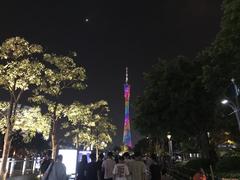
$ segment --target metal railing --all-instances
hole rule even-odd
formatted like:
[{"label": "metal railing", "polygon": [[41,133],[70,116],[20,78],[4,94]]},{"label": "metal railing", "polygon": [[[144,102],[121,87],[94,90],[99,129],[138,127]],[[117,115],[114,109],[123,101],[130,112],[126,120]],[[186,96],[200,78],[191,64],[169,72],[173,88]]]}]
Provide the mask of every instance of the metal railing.
[{"label": "metal railing", "polygon": [[[32,159],[26,158],[22,159],[8,158],[7,165],[6,167],[9,177],[14,176],[16,176],[28,174],[38,174],[40,170],[40,167],[42,159],[39,157],[35,157],[37,158],[30,158]],[[1,158],[0,160],[0,165],[1,163]]]}]

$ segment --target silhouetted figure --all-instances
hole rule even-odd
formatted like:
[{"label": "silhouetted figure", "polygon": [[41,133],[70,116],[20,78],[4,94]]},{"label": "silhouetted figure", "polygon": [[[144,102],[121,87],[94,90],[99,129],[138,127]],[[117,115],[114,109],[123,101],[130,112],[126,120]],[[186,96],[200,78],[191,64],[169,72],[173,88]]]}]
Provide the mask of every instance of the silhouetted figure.
[{"label": "silhouetted figure", "polygon": [[41,164],[40,169],[41,174],[44,174],[48,168],[49,166],[53,161],[50,157],[51,157],[51,153],[50,152],[48,153],[44,153],[44,158]]},{"label": "silhouetted figure", "polygon": [[78,178],[76,179],[81,180],[86,180],[86,170],[88,162],[87,161],[87,156],[86,155],[82,155],[82,159],[78,166]]},{"label": "silhouetted figure", "polygon": [[98,172],[98,168],[96,160],[96,158],[95,154],[91,154],[90,156],[91,160],[91,162],[87,164],[86,175],[87,178],[85,179],[90,180],[98,180],[98,175],[97,177]]},{"label": "silhouetted figure", "polygon": [[162,171],[162,173],[161,180],[172,180],[173,178],[167,173],[167,169],[164,168]]},{"label": "silhouetted figure", "polygon": [[161,178],[161,167],[157,160],[157,157],[154,153],[152,156],[151,154],[152,163],[149,168],[151,176],[151,180],[160,180]]},{"label": "silhouetted figure", "polygon": [[99,180],[104,180],[104,172],[102,170],[102,164],[104,156],[103,153],[101,153],[98,158],[97,164],[98,170],[98,176]]},{"label": "silhouetted figure", "polygon": [[65,166],[62,162],[63,157],[62,155],[58,155],[56,159],[56,162],[52,162],[51,164],[45,173],[44,176],[43,180],[67,180],[68,178],[66,174],[66,168]]}]

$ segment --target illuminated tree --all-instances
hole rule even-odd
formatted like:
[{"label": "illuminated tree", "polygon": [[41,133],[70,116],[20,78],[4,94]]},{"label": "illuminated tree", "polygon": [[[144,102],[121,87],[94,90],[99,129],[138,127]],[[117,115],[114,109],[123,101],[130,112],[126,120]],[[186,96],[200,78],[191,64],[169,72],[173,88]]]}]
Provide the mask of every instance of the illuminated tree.
[{"label": "illuminated tree", "polygon": [[69,106],[69,108],[66,112],[66,114],[73,129],[66,134],[66,136],[71,136],[73,137],[73,141],[76,146],[82,145],[86,148],[87,147],[95,147],[97,153],[98,149],[103,149],[105,148],[107,144],[112,142],[112,140],[111,136],[115,134],[116,127],[109,121],[108,115],[108,111],[109,111],[107,102],[102,100],[103,101],[98,101],[98,102],[87,105],[80,104],[79,102],[76,102]]},{"label": "illuminated tree", "polygon": [[85,79],[85,69],[77,66],[72,58],[65,56],[59,56],[52,54],[44,54],[44,61],[50,64],[45,72],[45,78],[41,85],[35,91],[35,95],[32,99],[33,102],[35,102],[46,105],[48,110],[48,114],[51,118],[51,132],[50,132],[52,148],[52,158],[55,159],[57,153],[58,147],[58,141],[56,132],[57,124],[62,117],[64,116],[64,112],[66,108],[66,106],[62,104],[60,99],[62,94],[64,90],[69,88],[78,90],[82,90],[86,87],[83,82]]},{"label": "illuminated tree", "polygon": [[[39,107],[33,107],[17,105],[19,106],[16,109],[15,122],[13,126],[12,133],[13,134],[17,133],[15,132],[20,132],[20,133],[23,137],[25,142],[28,142],[35,136],[36,132],[43,134],[43,136],[46,140],[48,138],[50,126],[49,125],[49,117],[47,116],[43,116],[41,112],[41,108]],[[7,102],[2,102],[4,101],[0,102],[0,112],[1,116],[0,123],[0,129],[1,133],[5,132],[7,126],[6,121],[7,123],[7,112],[9,109],[9,103]]]},{"label": "illuminated tree", "polygon": [[37,55],[43,52],[41,45],[31,44],[24,39],[19,37],[15,37],[6,40],[0,47],[0,87],[7,91],[9,96],[9,100],[7,108],[7,113],[4,119],[2,119],[1,123],[5,122],[4,123],[2,130],[4,134],[4,144],[2,156],[2,161],[0,171],[0,179],[6,180],[6,166],[7,160],[9,153],[11,144],[12,136],[16,127],[17,117],[17,108],[24,92],[29,91],[30,87],[39,86],[42,81],[42,76],[44,69],[44,65],[38,61]]}]

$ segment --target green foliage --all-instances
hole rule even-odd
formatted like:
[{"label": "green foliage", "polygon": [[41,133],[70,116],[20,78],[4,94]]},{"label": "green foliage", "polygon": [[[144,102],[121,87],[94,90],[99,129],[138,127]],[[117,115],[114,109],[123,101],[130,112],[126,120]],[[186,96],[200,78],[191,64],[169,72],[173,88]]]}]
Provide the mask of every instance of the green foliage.
[{"label": "green foliage", "polygon": [[79,102],[76,102],[70,105],[66,111],[66,116],[68,117],[70,124],[66,125],[65,128],[71,127],[73,129],[67,133],[66,136],[72,136],[74,144],[79,145],[84,145],[84,147],[89,147],[92,145],[98,147],[98,149],[103,149],[105,148],[107,144],[112,142],[112,140],[111,136],[115,134],[115,131],[116,127],[109,121],[108,114],[109,108],[108,110],[108,105],[106,101],[101,100],[101,101],[87,105],[80,104]]},{"label": "green foliage", "polygon": [[138,141],[138,142],[134,147],[134,152],[140,152],[141,154],[145,154],[151,152],[150,149],[151,148],[150,145],[151,147],[149,139],[145,138]]},{"label": "green foliage", "polygon": [[34,96],[30,98],[31,101],[42,105],[46,106],[48,110],[47,114],[51,119],[51,131],[50,133],[52,141],[52,146],[53,152],[52,156],[55,158],[57,151],[57,147],[59,142],[59,138],[56,133],[56,130],[59,124],[59,120],[66,115],[67,106],[61,103],[60,98],[64,90],[71,88],[71,89],[82,90],[85,88],[85,84],[83,82],[86,77],[85,73],[85,69],[77,66],[72,58],[65,56],[58,56],[54,54],[44,54],[43,60],[46,64],[46,69],[44,72],[44,76],[43,80],[41,84],[34,92]]},{"label": "green foliage", "polygon": [[184,57],[178,57],[171,60],[161,60],[153,67],[151,72],[145,74],[145,78],[146,84],[143,96],[138,99],[136,103],[134,123],[135,127],[139,129],[143,134],[148,135],[150,134],[152,137],[159,136],[165,137],[168,131],[170,131],[175,139],[187,139],[190,137],[198,136],[213,125],[212,118],[212,107],[211,96],[204,90],[199,77],[201,73],[198,63]]},{"label": "green foliage", "polygon": [[219,172],[240,172],[240,156],[225,156],[219,160],[216,166],[216,171]]},{"label": "green foliage", "polygon": [[235,78],[239,81],[240,74],[238,70],[240,68],[239,64],[240,56],[240,10],[239,12],[240,6],[240,0],[225,0],[223,4],[224,15],[223,15],[221,23],[221,30],[217,35],[215,40],[211,46],[199,54],[199,58],[205,63],[203,67],[203,81],[206,87],[210,91],[215,91],[215,96],[218,98],[223,95],[225,88],[229,85],[229,81],[231,78]]},{"label": "green foliage", "polygon": [[21,130],[25,138],[30,138],[34,136],[36,132],[42,132],[46,138],[48,135],[48,126],[49,122],[45,116],[42,116],[41,111],[39,107],[23,107],[19,104],[22,94],[31,88],[35,87],[40,85],[42,81],[42,75],[45,67],[34,55],[42,53],[42,46],[35,44],[31,44],[24,39],[19,37],[15,37],[8,39],[1,45],[0,50],[0,56],[1,60],[0,69],[0,86],[9,92],[10,98],[10,102],[1,102],[0,105],[1,120],[0,121],[1,131],[3,134],[8,127],[11,133]]},{"label": "green foliage", "polygon": [[217,141],[217,143],[224,141],[220,135],[228,131],[234,141],[237,132],[237,128],[236,120],[232,121],[226,123],[226,114],[220,106],[220,102],[224,95],[227,96],[226,89],[229,86],[231,78],[235,78],[237,83],[240,82],[240,29],[240,0],[224,0],[223,6],[224,14],[221,24],[221,30],[217,35],[215,41],[207,48],[199,53],[197,57],[192,60],[183,57],[179,57],[168,60],[160,60],[145,77],[146,84],[143,96],[137,99],[135,109],[134,126],[143,134],[147,136],[151,135],[152,137],[161,136],[164,138],[169,130],[177,142],[179,140],[190,145],[189,138],[199,144],[201,149],[207,147],[202,138],[206,132],[210,132],[211,136],[209,140],[212,143]]},{"label": "green foliage", "polygon": [[40,45],[36,44],[30,44],[23,38],[18,37],[15,37],[5,40],[0,48],[0,57],[1,59],[9,61],[10,60],[20,60],[24,58],[36,53],[41,53],[43,49],[42,48]]},{"label": "green foliage", "polygon": [[[33,138],[37,132],[42,133],[45,139],[47,139],[48,138],[50,126],[49,125],[49,117],[44,115],[42,115],[40,107],[18,106],[16,112],[14,124],[12,130],[13,135],[15,133],[20,132],[24,139],[27,142]],[[5,102],[0,102],[2,108],[0,109],[0,113],[3,115],[1,120],[0,118],[0,132],[4,135],[7,125],[6,126],[7,121],[7,113],[6,113],[9,108],[9,103]]]},{"label": "green foliage", "polygon": [[72,58],[65,56],[59,56],[55,55],[45,54],[44,56],[44,60],[49,63],[54,67],[50,69],[50,68],[45,71],[46,80],[43,84],[39,90],[47,94],[54,96],[60,96],[65,88],[73,88],[78,90],[82,90],[86,87],[85,86],[83,82],[84,81],[86,77],[85,73],[85,69],[81,67],[77,67],[77,66]]},{"label": "green foliage", "polygon": [[188,162],[187,163],[184,167],[188,169],[196,170],[194,171],[196,172],[199,168],[203,168],[205,171],[209,172],[210,168],[209,170],[210,166],[210,161],[207,159],[195,159],[191,160]]},{"label": "green foliage", "polygon": [[17,100],[17,90],[21,90],[23,91],[28,90],[31,85],[40,85],[42,79],[41,75],[42,75],[44,69],[44,65],[36,60],[33,56],[34,54],[43,52],[40,45],[30,44],[22,38],[17,37],[8,39],[4,42],[0,48],[0,55],[1,59],[0,72],[1,79],[0,80],[0,86],[7,90],[14,96],[15,100]]}]

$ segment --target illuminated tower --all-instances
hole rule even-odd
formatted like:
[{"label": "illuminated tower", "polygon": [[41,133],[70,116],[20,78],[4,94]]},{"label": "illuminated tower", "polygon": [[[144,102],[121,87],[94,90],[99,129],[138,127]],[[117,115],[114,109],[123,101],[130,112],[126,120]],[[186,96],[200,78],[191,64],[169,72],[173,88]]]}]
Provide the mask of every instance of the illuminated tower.
[{"label": "illuminated tower", "polygon": [[125,113],[124,126],[123,141],[123,145],[126,147],[130,147],[130,148],[132,147],[131,134],[130,127],[129,110],[129,106],[130,90],[130,85],[128,83],[128,69],[126,66],[126,81],[124,85],[124,90],[125,106]]}]

